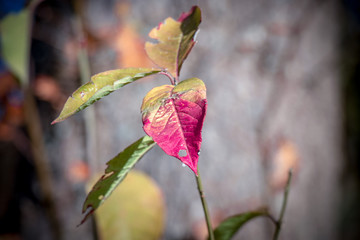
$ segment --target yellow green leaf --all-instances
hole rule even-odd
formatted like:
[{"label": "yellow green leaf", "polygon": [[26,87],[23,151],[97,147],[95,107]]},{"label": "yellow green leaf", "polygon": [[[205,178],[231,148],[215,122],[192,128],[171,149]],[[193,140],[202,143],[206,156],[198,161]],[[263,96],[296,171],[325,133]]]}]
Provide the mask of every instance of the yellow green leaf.
[{"label": "yellow green leaf", "polygon": [[161,190],[152,179],[143,173],[133,170],[128,175],[119,187],[115,189],[112,195],[95,213],[95,218],[100,239],[113,240],[125,239],[128,240],[141,240],[145,239],[150,240],[156,240],[160,239],[164,230],[165,208],[164,198]]},{"label": "yellow green leaf", "polygon": [[88,194],[88,195],[83,205],[83,213],[89,210],[86,214],[84,218],[81,223],[85,222],[88,217],[109,197],[118,185],[122,182],[129,172],[135,165],[151,148],[155,146],[154,141],[148,136],[144,136],[137,141],[130,145],[107,163],[108,166],[105,170],[105,172],[102,176],[96,183]]},{"label": "yellow green leaf", "polygon": [[87,107],[97,101],[103,97],[120,88],[139,79],[143,78],[147,76],[155,74],[161,71],[157,69],[145,68],[126,68],[124,69],[112,70],[100,73],[93,76],[90,81],[79,88],[68,98],[59,116],[51,123],[53,124],[62,121],[67,118],[76,113]]},{"label": "yellow green leaf", "polygon": [[194,38],[196,32],[201,21],[201,12],[199,7],[195,6],[187,13],[183,13],[177,21],[172,18],[167,18],[164,22],[159,24],[159,26],[151,30],[149,34],[150,37],[158,41],[157,43],[146,42],[145,47],[147,53],[151,60],[160,67],[166,69],[171,75],[177,79],[181,68],[184,61],[191,50],[195,43]]},{"label": "yellow green leaf", "polygon": [[21,83],[26,85],[28,82],[28,73],[29,51],[29,46],[30,30],[29,32],[30,24],[29,26],[30,18],[30,12],[27,8],[18,13],[10,14],[0,21],[1,37],[1,49],[3,58],[10,70],[14,73]]}]

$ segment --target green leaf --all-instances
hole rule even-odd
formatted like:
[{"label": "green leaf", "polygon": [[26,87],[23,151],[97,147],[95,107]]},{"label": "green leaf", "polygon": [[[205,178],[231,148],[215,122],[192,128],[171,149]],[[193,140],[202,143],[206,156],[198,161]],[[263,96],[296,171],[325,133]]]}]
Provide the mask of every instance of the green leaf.
[{"label": "green leaf", "polygon": [[160,23],[158,27],[152,29],[149,36],[159,42],[157,43],[146,42],[145,49],[150,59],[160,67],[166,69],[173,77],[178,78],[180,70],[184,61],[188,55],[195,43],[194,36],[198,29],[198,27],[201,21],[201,12],[199,7],[195,6],[187,13],[183,13],[177,21],[172,18],[167,18],[164,23]]},{"label": "green leaf", "polygon": [[155,144],[151,137],[145,136],[140,139],[129,146],[122,152],[115,157],[107,163],[108,167],[106,169],[104,174],[93,187],[91,191],[88,195],[84,203],[82,212],[84,213],[89,209],[90,209],[82,221],[81,224],[109,197],[114,190],[121,182],[125,178],[127,174],[134,166]]},{"label": "green leaf", "polygon": [[58,117],[51,123],[54,124],[63,120],[87,107],[97,101],[103,97],[120,88],[126,85],[144,77],[155,74],[161,71],[157,69],[141,68],[126,68],[124,69],[112,70],[100,73],[93,76],[90,81],[79,88],[68,98],[65,104],[63,109]]},{"label": "green leaf", "polygon": [[252,211],[232,216],[228,218],[221,222],[219,226],[214,230],[215,239],[218,240],[230,240],[243,225],[252,219],[261,216],[268,216],[268,212],[265,210],[260,210],[256,211]]},{"label": "green leaf", "polygon": [[134,170],[129,173],[120,186],[116,188],[109,199],[94,214],[98,232],[100,239],[113,240],[123,239],[132,240],[140,239],[153,240],[160,240],[164,230],[165,221],[165,203],[162,191],[152,179],[145,174],[138,171]]},{"label": "green leaf", "polygon": [[2,56],[4,60],[9,68],[17,77],[22,85],[26,85],[28,82],[29,48],[29,41],[30,33],[29,29],[30,15],[30,10],[24,9],[18,13],[12,14],[7,15],[0,23],[1,35],[1,48]]}]

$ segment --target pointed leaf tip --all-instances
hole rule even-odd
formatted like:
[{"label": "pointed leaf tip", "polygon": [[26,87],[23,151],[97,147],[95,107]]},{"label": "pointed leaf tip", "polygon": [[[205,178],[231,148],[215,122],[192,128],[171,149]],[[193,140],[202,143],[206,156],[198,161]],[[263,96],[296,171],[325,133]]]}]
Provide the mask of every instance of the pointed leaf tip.
[{"label": "pointed leaf tip", "polygon": [[197,176],[197,166],[202,139],[201,132],[207,108],[206,91],[205,84],[199,79],[193,78],[180,82],[177,86],[169,85],[165,85],[152,89],[145,97],[141,108],[144,131],[169,155],[177,158],[189,167]]},{"label": "pointed leaf tip", "polygon": [[200,24],[201,20],[201,11],[199,7],[195,5],[195,6],[192,7],[189,12],[183,12],[179,17],[177,21],[182,22],[186,19],[190,17],[192,16],[190,15],[196,15],[192,18],[195,18]]},{"label": "pointed leaf tip", "polygon": [[102,176],[96,183],[88,195],[83,205],[82,212],[86,215],[81,222],[80,225],[84,223],[93,212],[108,198],[117,186],[121,183],[128,173],[135,165],[155,144],[151,137],[147,136],[144,136],[129,146],[123,151],[116,156],[107,163],[108,167],[106,168],[105,172]]},{"label": "pointed leaf tip", "polygon": [[123,69],[113,70],[103,72],[92,76],[91,81],[83,85],[74,92],[67,100],[60,114],[51,124],[54,124],[62,121],[76,113],[80,111],[94,103],[103,97],[120,88],[135,81],[145,77],[151,75],[158,73],[162,70],[159,69],[145,68],[127,68]]},{"label": "pointed leaf tip", "polygon": [[264,208],[258,210],[246,212],[229,217],[222,221],[218,227],[214,230],[214,235],[216,240],[231,240],[234,235],[244,226],[244,224],[253,219],[257,217],[264,216],[269,216],[268,210]]}]

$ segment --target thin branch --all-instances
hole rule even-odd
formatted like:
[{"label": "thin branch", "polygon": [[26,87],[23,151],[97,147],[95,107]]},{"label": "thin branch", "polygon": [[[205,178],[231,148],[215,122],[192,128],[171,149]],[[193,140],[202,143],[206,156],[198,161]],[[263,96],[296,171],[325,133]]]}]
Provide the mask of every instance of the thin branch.
[{"label": "thin branch", "polygon": [[51,175],[51,169],[46,154],[42,129],[40,123],[39,114],[33,94],[30,88],[28,86],[25,90],[24,112],[25,110],[25,122],[26,126],[29,136],[32,150],[33,160],[44,204],[49,220],[53,236],[53,239],[60,240],[63,238],[62,233],[60,222],[58,217],[58,213],[55,205],[54,186]]},{"label": "thin branch", "polygon": [[209,236],[209,240],[215,240],[214,234],[211,222],[211,220],[207,204],[201,181],[200,173],[199,172],[199,168],[197,172],[199,174],[195,175],[197,183],[199,195],[200,195],[201,200],[204,212]]},{"label": "thin branch", "polygon": [[27,48],[26,55],[27,66],[26,67],[26,78],[22,87],[23,89],[25,98],[24,103],[24,112],[25,124],[30,141],[33,161],[41,192],[42,198],[46,213],[49,219],[51,231],[53,235],[53,239],[59,240],[63,239],[62,229],[60,223],[55,203],[55,198],[51,173],[51,169],[47,158],[43,135],[39,115],[39,113],[33,93],[30,86],[30,78],[32,77],[30,73],[30,53],[31,37],[33,25],[33,15],[36,8],[43,0],[34,0],[29,3],[28,7],[29,13],[30,11],[28,24],[28,35],[26,40],[29,47]]},{"label": "thin branch", "polygon": [[[75,31],[77,35],[78,46],[78,50],[77,54],[81,83],[84,84],[90,81],[91,75],[90,65],[88,53],[87,48],[87,41],[84,30],[83,21],[82,11],[83,7],[83,1],[76,1],[74,4],[75,14],[73,23]],[[95,108],[93,107],[88,109],[84,112],[85,124],[85,131],[86,159],[89,165],[92,172],[98,172],[98,158],[96,128],[96,119]]]},{"label": "thin branch", "polygon": [[290,190],[290,186],[292,177],[292,169],[290,169],[288,175],[288,181],[287,181],[284,193],[284,197],[280,214],[279,218],[276,222],[276,228],[273,236],[273,240],[277,240],[280,232],[283,221],[283,219],[285,212],[287,204],[289,191]]},{"label": "thin branch", "polygon": [[[257,147],[260,154],[265,186],[266,184],[266,177],[268,170],[269,149],[269,145],[271,142],[266,135],[274,116],[276,115],[280,108],[281,104],[284,100],[285,95],[289,81],[285,73],[286,66],[292,63],[299,50],[300,45],[301,35],[308,26],[313,23],[313,20],[320,6],[327,1],[308,1],[306,5],[302,8],[301,13],[290,25],[288,39],[286,44],[282,49],[278,58],[276,71],[269,77],[273,84],[272,88],[264,104],[264,109],[259,116],[255,127],[256,141]],[[270,202],[268,189],[265,189],[262,198],[267,205]],[[268,223],[265,227],[267,232],[270,233],[271,229]],[[315,8],[314,5],[318,5]]]},{"label": "thin branch", "polygon": [[278,224],[278,221],[269,213],[268,212],[265,216],[269,218],[273,223],[275,226],[275,228]]}]

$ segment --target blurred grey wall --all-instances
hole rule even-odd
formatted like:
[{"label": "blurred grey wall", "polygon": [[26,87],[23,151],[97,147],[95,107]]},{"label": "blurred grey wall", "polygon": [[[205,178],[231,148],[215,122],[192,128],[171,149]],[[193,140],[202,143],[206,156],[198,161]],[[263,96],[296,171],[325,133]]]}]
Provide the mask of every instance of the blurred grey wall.
[{"label": "blurred grey wall", "polygon": [[[177,18],[181,12],[188,11],[192,5],[199,5],[202,10],[202,21],[197,38],[198,42],[184,64],[180,78],[199,77],[207,84],[208,111],[203,130],[203,142],[199,165],[210,210],[216,222],[230,215],[266,206],[278,217],[288,167],[295,169],[289,200],[280,239],[300,240],[305,239],[338,239],[338,226],[341,195],[340,176],[343,165],[341,149],[341,132],[342,128],[338,55],[339,33],[339,7],[336,1],[280,0],[232,0],[222,1],[210,0],[190,1],[153,0],[143,1],[128,1],[130,8],[127,18],[144,38],[148,40],[147,33],[162,20],[169,16]],[[195,235],[201,236],[204,231],[203,214],[193,173],[178,161],[165,155],[157,146],[135,167],[149,174],[163,189],[167,205],[167,219],[164,239],[185,239]],[[94,106],[97,123],[97,154],[99,161],[95,167],[97,171],[103,171],[106,162],[128,145],[143,135],[139,110],[143,97],[151,88],[169,82],[163,76],[134,83],[103,99]],[[59,141],[48,147],[59,154],[53,158],[66,163],[78,158],[84,158],[83,119],[81,114],[55,126]],[[95,1],[88,1],[85,11],[86,26],[93,35],[103,33],[104,28],[116,24],[116,19],[113,15],[116,1]],[[274,229],[268,219],[258,219],[246,225],[234,239],[270,239]],[[105,46],[90,56],[92,73],[117,68],[115,55]],[[67,230],[81,218],[66,223]],[[71,63],[64,63],[64,69],[72,69]],[[68,75],[64,70],[61,77],[65,80]],[[67,239],[73,239],[76,234],[72,232]],[[81,206],[81,198],[76,207]]]}]

